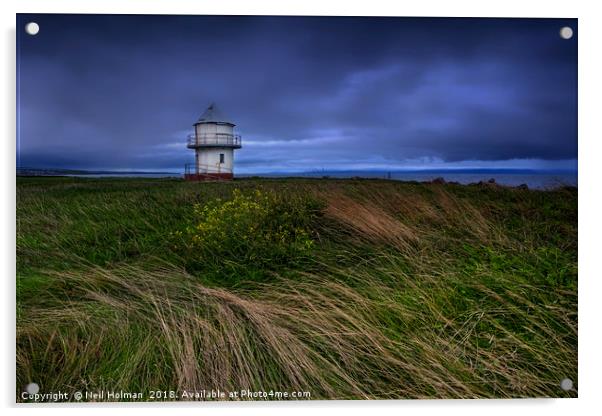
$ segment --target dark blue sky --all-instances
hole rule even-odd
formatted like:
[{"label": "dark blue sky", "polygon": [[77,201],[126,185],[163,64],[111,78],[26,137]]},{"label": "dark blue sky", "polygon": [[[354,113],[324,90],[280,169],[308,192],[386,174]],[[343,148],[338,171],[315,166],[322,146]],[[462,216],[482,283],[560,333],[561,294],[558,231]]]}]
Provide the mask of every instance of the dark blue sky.
[{"label": "dark blue sky", "polygon": [[[53,167],[95,169],[178,170],[193,159],[193,152],[185,148],[185,136],[192,131],[192,125],[210,103],[215,101],[243,136],[243,148],[236,152],[235,170],[240,173],[326,169],[370,169],[472,167],[575,168],[577,153],[577,19],[483,19],[202,16],[51,15],[17,15],[18,91],[18,165],[25,167]],[[40,34],[31,37],[22,31],[29,20],[40,24]],[[558,35],[562,26],[572,26],[575,36],[567,41]]]}]

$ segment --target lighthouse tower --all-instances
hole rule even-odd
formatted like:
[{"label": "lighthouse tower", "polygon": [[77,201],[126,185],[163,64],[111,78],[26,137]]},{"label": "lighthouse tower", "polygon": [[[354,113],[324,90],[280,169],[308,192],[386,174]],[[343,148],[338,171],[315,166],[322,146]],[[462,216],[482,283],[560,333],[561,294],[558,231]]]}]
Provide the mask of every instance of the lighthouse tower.
[{"label": "lighthouse tower", "polygon": [[227,180],[233,178],[233,159],[234,149],[241,149],[241,136],[234,134],[234,124],[226,119],[219,111],[214,104],[211,104],[194,125],[194,133],[188,135],[187,147],[195,150],[195,164],[186,166],[185,179],[192,180]]}]

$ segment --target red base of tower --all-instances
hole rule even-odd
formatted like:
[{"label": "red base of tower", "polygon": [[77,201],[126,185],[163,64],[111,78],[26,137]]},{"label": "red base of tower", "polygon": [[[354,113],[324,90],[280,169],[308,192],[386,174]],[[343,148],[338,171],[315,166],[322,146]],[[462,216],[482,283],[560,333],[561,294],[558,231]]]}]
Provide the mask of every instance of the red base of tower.
[{"label": "red base of tower", "polygon": [[188,181],[212,181],[229,180],[233,180],[233,173],[203,173],[197,174],[191,173],[184,175],[184,179]]}]

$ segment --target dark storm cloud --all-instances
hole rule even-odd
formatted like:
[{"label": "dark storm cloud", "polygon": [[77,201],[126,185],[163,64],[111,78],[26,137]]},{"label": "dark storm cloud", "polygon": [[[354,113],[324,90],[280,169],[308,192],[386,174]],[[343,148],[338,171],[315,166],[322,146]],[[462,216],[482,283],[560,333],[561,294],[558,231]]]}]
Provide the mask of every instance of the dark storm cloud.
[{"label": "dark storm cloud", "polygon": [[[159,16],[18,15],[19,161],[20,166],[129,169],[178,169],[193,156],[184,146],[185,136],[204,108],[214,100],[236,124],[243,135],[243,149],[237,152],[237,167],[244,171],[301,170],[319,168],[369,168],[464,163],[471,161],[495,164],[503,160],[570,160],[576,158],[577,103],[576,99],[577,39],[563,40],[559,35],[560,27],[570,25],[577,34],[575,19],[470,19]],[[28,21],[39,22],[41,30],[37,36],[26,36],[21,30]]]}]

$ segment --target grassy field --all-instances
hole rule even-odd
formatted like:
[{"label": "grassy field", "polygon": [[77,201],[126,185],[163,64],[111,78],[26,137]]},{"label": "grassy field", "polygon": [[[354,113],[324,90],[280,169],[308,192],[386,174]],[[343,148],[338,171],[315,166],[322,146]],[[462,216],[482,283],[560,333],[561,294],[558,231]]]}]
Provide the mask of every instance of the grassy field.
[{"label": "grassy field", "polygon": [[[314,399],[576,397],[577,377],[577,189],[536,191],[484,185],[424,184],[377,180],[248,179],[224,183],[189,183],[172,179],[17,178],[17,394],[29,381],[39,383],[42,392],[104,389],[147,392],[153,390],[240,390],[309,391]],[[575,389],[566,393],[558,386],[564,377],[575,381]]]}]

